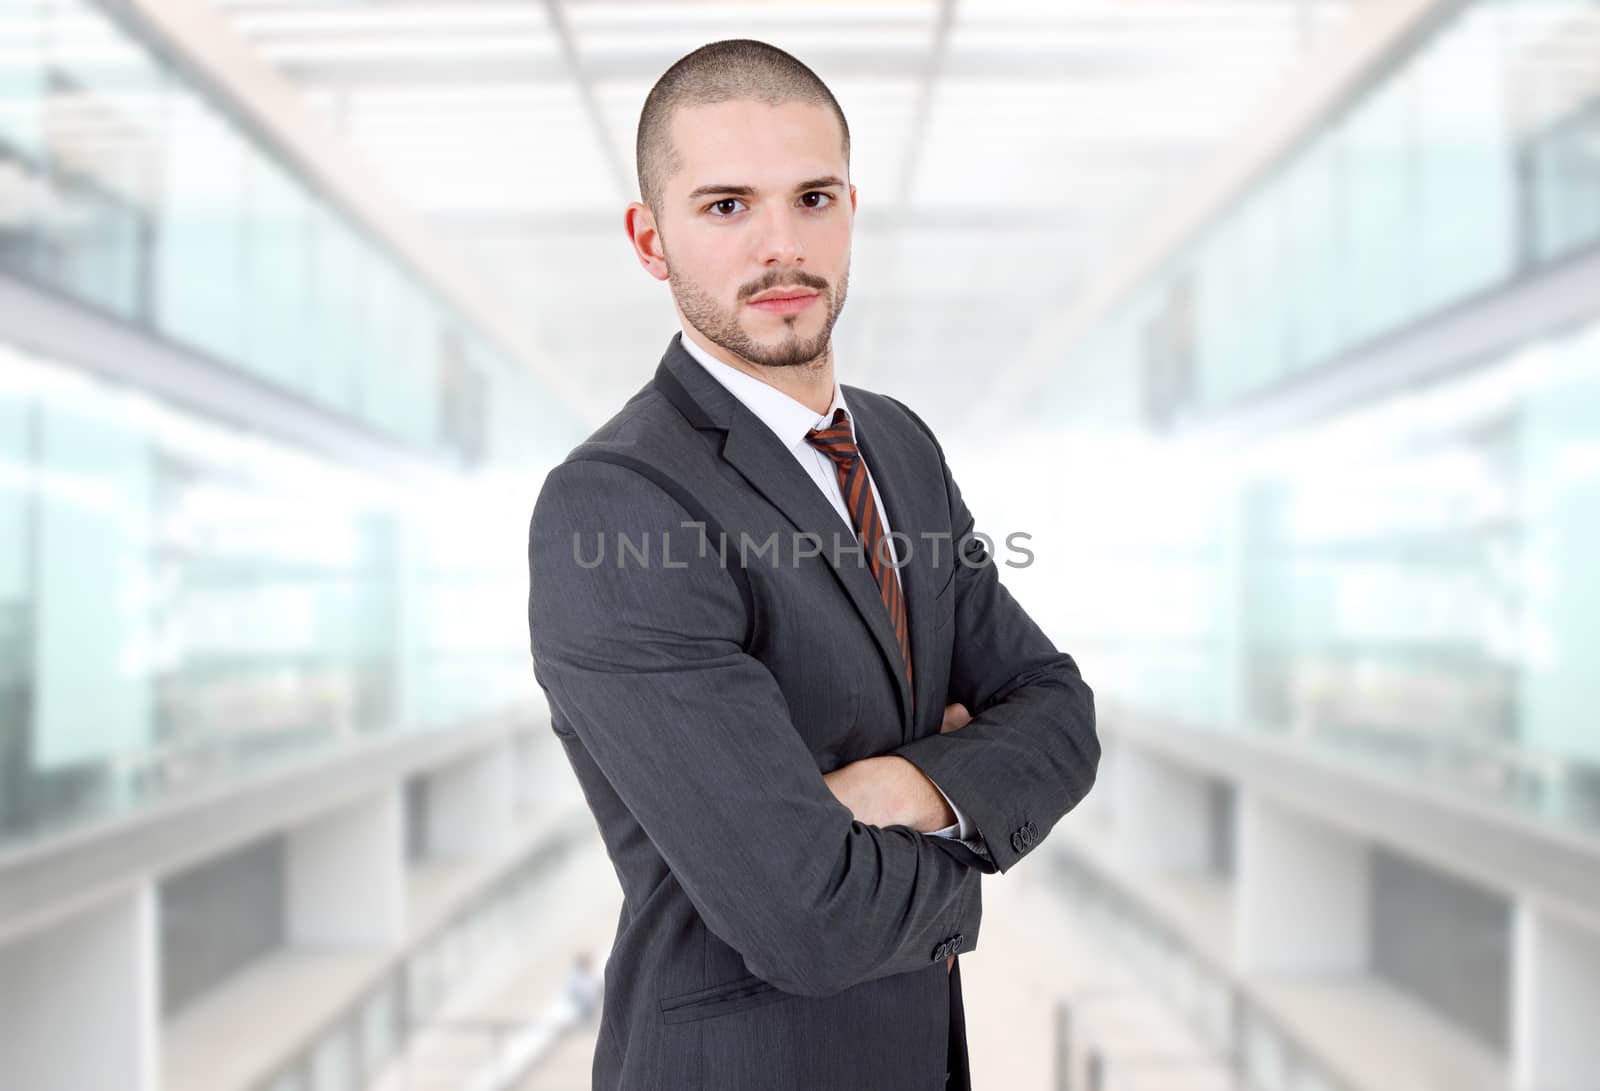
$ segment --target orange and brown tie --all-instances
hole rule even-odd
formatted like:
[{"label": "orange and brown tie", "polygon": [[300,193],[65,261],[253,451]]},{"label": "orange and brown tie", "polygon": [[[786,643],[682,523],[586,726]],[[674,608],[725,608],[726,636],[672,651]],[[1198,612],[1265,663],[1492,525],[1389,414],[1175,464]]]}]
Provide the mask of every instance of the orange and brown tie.
[{"label": "orange and brown tie", "polygon": [[889,554],[883,546],[885,534],[876,507],[866,468],[853,438],[848,413],[843,407],[837,409],[828,428],[808,430],[806,439],[834,462],[840,487],[871,571],[880,588],[882,601],[888,613],[900,647],[908,686],[912,680],[908,619],[899,579],[888,561]]}]

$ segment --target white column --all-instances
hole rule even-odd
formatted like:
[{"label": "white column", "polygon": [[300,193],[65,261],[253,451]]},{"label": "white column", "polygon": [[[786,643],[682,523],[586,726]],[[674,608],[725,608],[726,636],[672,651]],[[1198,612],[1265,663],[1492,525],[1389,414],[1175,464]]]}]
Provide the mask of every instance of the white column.
[{"label": "white column", "polygon": [[430,859],[489,857],[507,846],[512,832],[515,756],[510,740],[493,745],[427,776],[426,851]]},{"label": "white column", "polygon": [[1117,842],[1133,866],[1154,870],[1194,874],[1209,870],[1211,823],[1207,778],[1134,744],[1123,742],[1118,748],[1112,778]]},{"label": "white column", "polygon": [[1511,1062],[1513,1091],[1586,1091],[1596,1085],[1596,1073],[1600,1071],[1600,951],[1600,934],[1556,915],[1524,898],[1519,900],[1514,911]]},{"label": "white column", "polygon": [[1334,828],[1316,822],[1250,790],[1241,790],[1238,798],[1234,952],[1238,969],[1244,973],[1353,972],[1367,968],[1370,957],[1370,857],[1365,843]]},{"label": "white column", "polygon": [[151,885],[146,882],[100,905],[0,948],[0,1072],[3,1085],[31,1091],[81,1091],[88,1088],[125,1088],[131,1091],[158,1091],[160,1040],[155,898]]},{"label": "white column", "polygon": [[291,945],[385,947],[401,942],[406,931],[406,886],[401,793],[397,785],[318,817],[291,831],[287,836],[288,930]]}]

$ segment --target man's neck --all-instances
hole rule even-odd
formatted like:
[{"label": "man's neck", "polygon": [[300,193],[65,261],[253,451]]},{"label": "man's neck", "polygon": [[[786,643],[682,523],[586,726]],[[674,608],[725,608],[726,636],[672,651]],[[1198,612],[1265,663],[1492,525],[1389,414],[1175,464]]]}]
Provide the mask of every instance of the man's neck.
[{"label": "man's neck", "polygon": [[684,335],[693,339],[695,344],[713,358],[757,379],[773,387],[821,415],[827,412],[833,401],[834,381],[831,340],[821,356],[811,363],[792,366],[767,366],[754,363],[716,344],[710,343],[689,325],[683,324]]}]

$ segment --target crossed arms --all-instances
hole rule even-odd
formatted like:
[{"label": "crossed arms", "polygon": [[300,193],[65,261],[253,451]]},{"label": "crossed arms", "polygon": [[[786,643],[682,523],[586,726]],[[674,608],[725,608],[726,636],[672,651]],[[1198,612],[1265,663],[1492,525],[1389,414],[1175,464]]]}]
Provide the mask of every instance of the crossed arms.
[{"label": "crossed arms", "polygon": [[[923,833],[930,833],[955,823],[956,816],[940,791],[918,767],[892,752],[850,762],[822,776],[836,798],[849,808],[857,821],[878,826],[904,825]],[[945,706],[941,731],[958,730],[970,720],[970,713],[958,702]]]},{"label": "crossed arms", "polygon": [[[974,712],[970,722],[891,751],[937,781],[984,832],[993,862],[948,839],[924,836],[902,824],[865,824],[833,791],[794,727],[777,681],[763,663],[743,651],[744,604],[729,573],[696,547],[687,512],[651,481],[623,466],[579,459],[551,471],[535,505],[529,532],[529,626],[535,677],[547,694],[556,728],[576,734],[668,866],[709,929],[742,954],[751,972],[785,991],[822,997],[878,977],[928,968],[938,943],[959,932],[968,951],[979,933],[981,874],[1008,868],[1090,789],[1099,755],[1091,696],[1070,657],[1056,651],[999,584],[993,565],[957,567],[951,697]],[[574,533],[592,542],[596,533],[660,540],[663,527],[686,566],[579,567],[574,561]],[[945,469],[955,527],[971,530],[971,518]],[[1012,833],[1026,823],[1039,832],[1025,847]]]}]

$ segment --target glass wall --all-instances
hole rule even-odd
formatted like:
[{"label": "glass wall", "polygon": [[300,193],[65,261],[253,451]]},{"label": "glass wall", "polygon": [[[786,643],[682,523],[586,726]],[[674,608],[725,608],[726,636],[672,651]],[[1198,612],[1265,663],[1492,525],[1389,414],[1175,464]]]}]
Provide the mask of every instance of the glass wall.
[{"label": "glass wall", "polygon": [[526,590],[520,543],[540,474],[523,470],[443,475],[434,481],[398,480],[390,473],[337,464],[0,345],[0,841],[32,835],[78,819],[124,811],[165,795],[359,735],[442,727],[532,699],[521,606]]},{"label": "glass wall", "polygon": [[1326,364],[1399,330],[1600,243],[1600,0],[1472,0],[1454,5],[1428,35],[1314,131],[1107,317],[1092,337],[1059,364],[1038,404],[1051,419],[1073,418],[1089,405],[1162,428],[1176,420],[1214,414],[1289,378]]},{"label": "glass wall", "polygon": [[1415,390],[1229,451],[1159,437],[1118,447],[1113,462],[1099,439],[1078,439],[1066,464],[1119,467],[1102,482],[1089,473],[1063,477],[1072,523],[1037,527],[1062,572],[1093,574],[1041,592],[1055,636],[1081,658],[1106,702],[1181,725],[1266,732],[1374,766],[1411,781],[1444,785],[1557,822],[1600,829],[1600,734],[1592,727],[1600,683],[1591,661],[1600,636],[1600,374],[1600,319]]},{"label": "glass wall", "polygon": [[[463,321],[352,217],[303,179],[182,72],[90,0],[7,0],[0,20],[0,271],[63,293],[423,452],[469,463],[491,454],[486,392],[527,407],[544,401],[528,370]],[[498,435],[518,453],[532,428]]]}]

